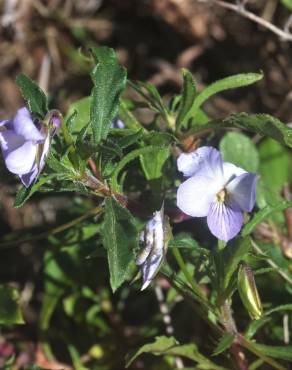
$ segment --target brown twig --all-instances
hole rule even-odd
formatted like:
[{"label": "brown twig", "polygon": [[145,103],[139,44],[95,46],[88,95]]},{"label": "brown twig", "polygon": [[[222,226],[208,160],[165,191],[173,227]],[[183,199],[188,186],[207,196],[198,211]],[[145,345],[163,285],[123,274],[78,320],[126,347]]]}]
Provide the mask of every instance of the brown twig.
[{"label": "brown twig", "polygon": [[288,30],[287,25],[284,30],[276,26],[268,21],[245,9],[243,5],[229,3],[225,1],[221,0],[196,0],[200,2],[213,4],[229,10],[231,10],[252,21],[265,28],[269,30],[278,36],[285,41],[292,41],[292,35]]}]

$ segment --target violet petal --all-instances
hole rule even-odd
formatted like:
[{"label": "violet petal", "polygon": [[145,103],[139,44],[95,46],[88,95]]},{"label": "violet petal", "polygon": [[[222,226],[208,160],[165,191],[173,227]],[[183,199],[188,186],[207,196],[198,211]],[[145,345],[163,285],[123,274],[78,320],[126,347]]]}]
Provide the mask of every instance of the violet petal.
[{"label": "violet petal", "polygon": [[202,217],[207,216],[209,211],[210,205],[214,200],[216,195],[222,188],[222,179],[212,178],[205,176],[203,171],[199,171],[199,174],[197,174],[187,180],[180,185],[177,192],[177,206],[186,214],[195,217]]},{"label": "violet petal", "polygon": [[191,153],[182,153],[178,158],[177,162],[178,170],[184,174],[184,176],[189,177],[194,175],[200,170],[204,170],[205,174],[211,177],[223,177],[223,168],[222,170],[223,163],[222,158],[220,152],[216,149],[212,147],[205,146],[199,148],[195,151]]},{"label": "violet petal", "polygon": [[10,172],[15,174],[20,175],[27,173],[31,171],[35,162],[37,148],[36,144],[35,144],[30,141],[25,142],[22,137],[9,130],[0,133],[0,143],[2,150],[6,166]]},{"label": "violet petal", "polygon": [[23,107],[18,110],[13,120],[13,124],[15,132],[19,135],[21,135],[27,140],[29,140],[37,142],[42,142],[44,139],[43,135],[42,135],[33,122],[30,113],[26,107]]},{"label": "violet petal", "polygon": [[29,187],[35,180],[38,175],[39,171],[36,164],[35,164],[31,172],[25,173],[27,174],[20,175],[20,178],[22,182],[25,187]]},{"label": "violet petal", "polygon": [[232,205],[219,202],[213,202],[210,207],[210,210],[207,217],[207,223],[211,233],[219,239],[227,242],[229,240],[236,236],[239,233],[243,223],[243,214],[239,207],[235,205]]},{"label": "violet petal", "polygon": [[227,185],[227,191],[232,202],[236,202],[240,206],[243,211],[250,212],[253,208],[255,204],[256,196],[256,189],[257,175],[250,173],[245,173],[239,176],[238,176]]}]

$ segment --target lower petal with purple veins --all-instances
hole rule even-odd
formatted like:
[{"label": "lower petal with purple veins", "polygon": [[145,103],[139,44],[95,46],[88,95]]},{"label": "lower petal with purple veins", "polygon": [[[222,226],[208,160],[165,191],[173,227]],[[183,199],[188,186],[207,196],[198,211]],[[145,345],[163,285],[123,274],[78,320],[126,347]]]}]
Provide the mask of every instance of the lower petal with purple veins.
[{"label": "lower petal with purple veins", "polygon": [[221,202],[213,202],[210,207],[210,209],[207,218],[207,223],[209,228],[213,235],[217,237],[217,238],[226,242],[233,238],[239,233],[243,223],[243,214],[239,207],[235,205],[228,204]]},{"label": "lower petal with purple veins", "polygon": [[37,165],[35,165],[32,171],[23,175],[21,175],[19,176],[24,186],[27,188],[33,183],[38,175],[39,171],[38,170]]}]

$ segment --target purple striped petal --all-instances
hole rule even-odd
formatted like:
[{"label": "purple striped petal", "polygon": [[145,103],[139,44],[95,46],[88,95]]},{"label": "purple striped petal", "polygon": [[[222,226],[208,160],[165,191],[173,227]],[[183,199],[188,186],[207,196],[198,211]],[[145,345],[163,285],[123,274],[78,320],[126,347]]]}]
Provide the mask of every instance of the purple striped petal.
[{"label": "purple striped petal", "polygon": [[245,173],[232,180],[227,186],[227,190],[229,195],[232,202],[236,202],[240,207],[244,211],[251,212],[255,204],[256,196],[256,189],[257,175],[250,173]]},{"label": "purple striped petal", "polygon": [[25,187],[29,187],[35,180],[37,177],[39,172],[36,164],[35,164],[31,172],[25,173],[27,174],[21,175],[19,176],[22,182]]},{"label": "purple striped petal", "polygon": [[229,205],[222,202],[212,202],[207,218],[207,223],[211,233],[219,239],[227,242],[229,240],[236,236],[239,233],[243,223],[243,214],[239,207],[235,205]]}]

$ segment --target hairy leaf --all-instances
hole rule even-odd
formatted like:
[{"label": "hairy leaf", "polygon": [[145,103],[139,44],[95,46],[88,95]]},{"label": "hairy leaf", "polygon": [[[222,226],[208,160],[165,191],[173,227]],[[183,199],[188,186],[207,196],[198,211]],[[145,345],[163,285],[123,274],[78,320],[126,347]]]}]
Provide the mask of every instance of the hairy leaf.
[{"label": "hairy leaf", "polygon": [[190,118],[194,118],[195,123],[196,121],[196,117],[198,110],[204,102],[212,96],[218,93],[226,90],[231,89],[247,86],[252,84],[262,79],[263,74],[255,73],[247,73],[243,74],[240,74],[227,77],[217,81],[208,86],[200,93],[196,97],[193,103],[191,108],[185,118],[184,122],[187,122]]},{"label": "hairy leaf", "polygon": [[17,75],[16,81],[21,90],[22,96],[26,101],[28,105],[30,112],[36,115],[40,118],[43,118],[46,114],[48,110],[48,105],[47,98],[44,92],[39,88],[37,84],[24,74]]},{"label": "hairy leaf", "polygon": [[215,349],[214,350],[212,355],[214,356],[218,355],[226,350],[231,346],[233,342],[235,337],[234,335],[229,333],[225,333],[220,339]]},{"label": "hairy leaf", "polygon": [[258,224],[268,217],[273,213],[278,211],[282,211],[288,208],[292,207],[292,201],[284,201],[272,206],[269,205],[264,208],[255,214],[251,220],[244,226],[241,233],[243,237],[244,237],[250,234]]},{"label": "hairy leaf", "polygon": [[267,114],[258,114],[238,113],[230,116],[222,120],[215,121],[211,121],[205,124],[194,124],[190,131],[187,132],[185,136],[188,136],[209,129],[218,130],[229,127],[235,127],[243,129],[252,132],[257,133],[261,135],[270,137],[289,147],[292,147],[292,128],[288,127],[279,120],[278,119]]},{"label": "hairy leaf", "polygon": [[138,231],[135,225],[134,218],[128,210],[124,208],[112,198],[107,198],[105,202],[105,216],[102,234],[104,245],[107,250],[110,275],[110,281],[113,292],[115,292],[127,278],[130,265],[134,260],[134,250],[138,248]]},{"label": "hairy leaf", "polygon": [[186,69],[182,69],[183,81],[183,85],[181,98],[177,116],[176,121],[176,125],[178,126],[183,123],[186,116],[193,104],[196,94],[196,89],[195,82],[194,82],[192,74],[187,70]]},{"label": "hairy leaf", "polygon": [[93,48],[91,51],[97,64],[92,71],[91,75],[94,85],[92,92],[92,99],[90,111],[90,120],[93,132],[94,143],[98,144],[102,140],[106,138],[111,125],[114,118],[117,116],[119,107],[119,98],[125,87],[126,83],[126,70],[121,66],[118,63],[115,52],[111,49],[104,47],[99,48]]}]

